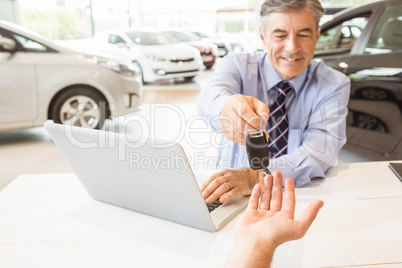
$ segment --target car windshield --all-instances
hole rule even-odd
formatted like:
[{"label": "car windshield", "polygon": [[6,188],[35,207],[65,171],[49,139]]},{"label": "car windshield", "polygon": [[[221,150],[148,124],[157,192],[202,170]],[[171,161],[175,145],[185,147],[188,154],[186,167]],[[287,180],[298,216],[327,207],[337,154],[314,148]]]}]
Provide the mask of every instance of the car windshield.
[{"label": "car windshield", "polygon": [[45,52],[50,50],[45,46],[37,42],[22,36],[15,34],[13,34],[13,37],[18,40],[18,41],[27,51],[36,52]]},{"label": "car windshield", "polygon": [[377,24],[369,41],[365,49],[365,53],[369,54],[373,54],[388,53],[394,51],[402,50],[402,4],[393,6],[387,7],[381,18]]},{"label": "car windshield", "polygon": [[137,44],[142,45],[161,45],[172,44],[180,42],[180,41],[172,37],[167,34],[156,32],[127,32],[127,34],[131,40]]},{"label": "car windshield", "polygon": [[200,39],[200,38],[193,34],[189,33],[173,31],[166,31],[166,33],[175,38],[183,42],[195,41],[199,41]]}]

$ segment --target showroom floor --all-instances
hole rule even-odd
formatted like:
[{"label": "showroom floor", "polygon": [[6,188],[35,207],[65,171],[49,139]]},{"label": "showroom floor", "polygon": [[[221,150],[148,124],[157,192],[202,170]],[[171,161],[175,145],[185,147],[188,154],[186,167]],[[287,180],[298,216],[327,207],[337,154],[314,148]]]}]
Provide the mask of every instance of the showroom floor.
[{"label": "showroom floor", "polygon": [[[202,151],[203,169],[208,169],[212,166],[213,158],[217,151],[213,146],[205,147],[205,144],[209,144],[213,136],[205,133],[201,120],[197,120],[195,102],[200,91],[205,85],[213,71],[205,71],[192,82],[176,81],[158,82],[144,85],[143,101],[139,112],[133,115],[130,122],[116,118],[107,122],[107,128],[128,133],[139,134],[149,130],[158,138],[170,140],[175,139],[184,147],[187,155]],[[20,174],[37,173],[63,173],[72,171],[47,134],[43,127],[34,128],[0,133],[0,190]],[[345,162],[367,161],[365,157],[343,150],[338,161]],[[191,135],[180,130],[193,128]],[[148,122],[150,127],[146,130],[141,122]],[[201,129],[200,133],[193,132],[197,127]],[[204,162],[211,159],[207,164]]]}]

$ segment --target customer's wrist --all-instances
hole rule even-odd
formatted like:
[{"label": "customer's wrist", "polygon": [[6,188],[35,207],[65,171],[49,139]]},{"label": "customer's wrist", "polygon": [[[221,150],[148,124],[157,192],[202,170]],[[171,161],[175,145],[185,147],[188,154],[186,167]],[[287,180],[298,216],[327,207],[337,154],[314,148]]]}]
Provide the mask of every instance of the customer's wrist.
[{"label": "customer's wrist", "polygon": [[258,238],[246,237],[244,241],[240,240],[236,243],[234,248],[232,252],[228,267],[232,268],[235,267],[253,267],[257,268],[264,267],[270,267],[273,255],[275,251],[276,247],[275,243],[272,241],[262,241]]}]

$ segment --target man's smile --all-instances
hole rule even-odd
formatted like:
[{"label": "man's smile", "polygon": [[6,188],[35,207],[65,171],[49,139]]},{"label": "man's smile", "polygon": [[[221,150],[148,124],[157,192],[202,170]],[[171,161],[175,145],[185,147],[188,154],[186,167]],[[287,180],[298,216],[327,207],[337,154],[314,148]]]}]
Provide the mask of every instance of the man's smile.
[{"label": "man's smile", "polygon": [[293,62],[301,60],[301,58],[289,58],[281,57],[281,59],[282,59],[289,62]]}]

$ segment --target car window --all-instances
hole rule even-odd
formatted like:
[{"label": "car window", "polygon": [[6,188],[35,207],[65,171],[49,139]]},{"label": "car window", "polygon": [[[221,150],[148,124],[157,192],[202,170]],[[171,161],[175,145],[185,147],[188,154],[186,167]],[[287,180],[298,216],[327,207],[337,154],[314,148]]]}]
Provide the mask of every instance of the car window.
[{"label": "car window", "polygon": [[40,43],[25,37],[14,33],[12,35],[19,43],[23,47],[25,51],[36,52],[47,52],[51,51],[48,47]]},{"label": "car window", "polygon": [[338,33],[339,29],[341,26],[339,25],[335,27],[334,27],[322,34],[321,34],[320,38],[318,42],[318,44],[325,44],[330,42],[336,38],[336,34]]},{"label": "car window", "polygon": [[351,50],[356,40],[360,37],[363,30],[366,27],[370,14],[359,16],[342,22],[324,32],[321,33],[320,38],[316,47],[315,52],[318,54],[324,53],[327,54],[348,54]]},{"label": "car window", "polygon": [[110,33],[108,42],[112,44],[116,44],[121,43],[126,44],[125,40],[120,36],[119,35],[111,34]]},{"label": "car window", "polygon": [[371,54],[388,53],[393,51],[402,50],[402,5],[394,5],[386,8],[376,26],[365,50],[365,53]]}]

